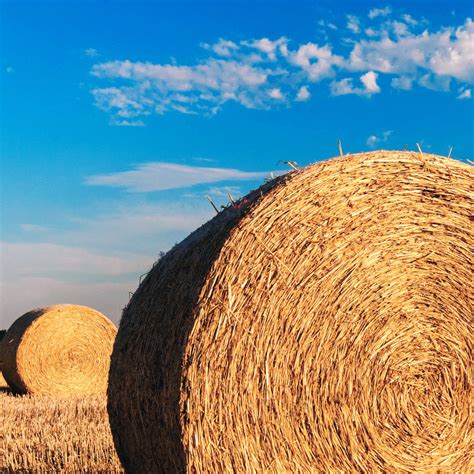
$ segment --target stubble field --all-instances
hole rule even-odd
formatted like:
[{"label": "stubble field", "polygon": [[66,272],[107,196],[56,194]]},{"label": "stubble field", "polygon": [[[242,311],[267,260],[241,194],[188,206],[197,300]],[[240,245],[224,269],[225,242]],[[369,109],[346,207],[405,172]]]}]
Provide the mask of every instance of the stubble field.
[{"label": "stubble field", "polygon": [[108,422],[105,396],[99,396],[59,398],[48,396],[13,396],[0,374],[0,472],[97,472],[122,473],[123,471],[115,451]]}]

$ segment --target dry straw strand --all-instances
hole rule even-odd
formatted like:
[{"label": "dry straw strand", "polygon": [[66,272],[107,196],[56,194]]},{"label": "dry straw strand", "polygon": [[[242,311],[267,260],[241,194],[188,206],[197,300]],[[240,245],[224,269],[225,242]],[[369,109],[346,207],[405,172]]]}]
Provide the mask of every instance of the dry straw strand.
[{"label": "dry straw strand", "polygon": [[23,315],[14,322],[2,340],[2,370],[5,379],[13,390],[18,393],[71,395],[105,393],[107,384],[111,353],[116,333],[116,327],[107,317],[95,310],[84,306],[63,304],[39,308]]},{"label": "dry straw strand", "polygon": [[471,425],[472,351],[472,211],[474,202],[473,169],[466,164],[434,155],[391,150],[341,156],[291,173],[250,194],[239,212],[229,207],[172,249],[148,274],[125,309],[112,355],[108,396],[108,410],[114,441],[123,465],[131,472],[429,472],[433,471],[468,472],[474,468]]}]

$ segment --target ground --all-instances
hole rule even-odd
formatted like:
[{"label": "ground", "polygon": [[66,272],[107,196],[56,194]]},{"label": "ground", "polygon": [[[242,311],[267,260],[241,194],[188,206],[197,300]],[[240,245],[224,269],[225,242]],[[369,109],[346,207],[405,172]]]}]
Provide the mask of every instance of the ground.
[{"label": "ground", "polygon": [[13,396],[0,374],[0,472],[97,472],[122,473],[123,469],[116,454],[108,422],[105,396],[59,398],[48,396]]}]

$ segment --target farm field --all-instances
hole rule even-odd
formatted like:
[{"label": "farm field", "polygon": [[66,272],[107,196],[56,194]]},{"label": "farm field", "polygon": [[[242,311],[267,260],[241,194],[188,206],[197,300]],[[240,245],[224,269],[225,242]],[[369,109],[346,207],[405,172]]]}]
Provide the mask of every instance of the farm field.
[{"label": "farm field", "polygon": [[99,472],[119,473],[124,472],[115,451],[108,422],[105,396],[92,396],[76,398],[60,398],[48,396],[16,396],[11,393],[2,377],[0,375],[0,472]]}]

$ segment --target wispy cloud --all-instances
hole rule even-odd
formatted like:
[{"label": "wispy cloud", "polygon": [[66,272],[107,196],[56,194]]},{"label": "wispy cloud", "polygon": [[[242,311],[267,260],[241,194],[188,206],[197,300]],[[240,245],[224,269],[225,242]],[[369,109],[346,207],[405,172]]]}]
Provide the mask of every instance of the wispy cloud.
[{"label": "wispy cloud", "polygon": [[88,57],[91,58],[95,58],[99,56],[99,53],[97,49],[93,48],[88,48],[83,50],[83,54]]},{"label": "wispy cloud", "polygon": [[135,272],[140,270],[149,263],[149,258],[136,255],[129,255],[124,257],[103,255],[81,248],[49,243],[20,243],[2,242],[2,268],[10,274],[21,275],[40,276],[63,273],[76,273],[100,275],[119,275],[124,273]]},{"label": "wispy cloud", "polygon": [[370,19],[373,19],[381,16],[384,17],[390,15],[392,12],[392,8],[388,6],[387,6],[383,8],[375,8],[370,10],[368,15]]},{"label": "wispy cloud", "polygon": [[411,90],[413,86],[414,78],[409,76],[399,76],[401,77],[396,77],[392,79],[391,84],[394,89],[406,90]]},{"label": "wispy cloud", "polygon": [[221,187],[211,187],[204,192],[207,194],[213,196],[224,197],[228,196],[229,192],[234,198],[236,198],[240,197],[241,193],[241,188],[237,186],[225,186]]},{"label": "wispy cloud", "polygon": [[347,15],[347,28],[354,33],[358,34],[361,30],[360,25],[360,21],[358,17],[354,15]]},{"label": "wispy cloud", "polygon": [[14,72],[14,68],[11,66],[7,66],[5,69],[6,73],[10,74]]},{"label": "wispy cloud", "polygon": [[[91,74],[99,83],[91,90],[96,106],[112,115],[111,124],[125,126],[143,126],[145,117],[152,114],[176,113],[212,115],[218,113],[227,102],[235,102],[244,107],[267,110],[280,104],[288,105],[310,99],[309,86],[326,82],[332,95],[355,94],[361,96],[370,96],[380,92],[386,83],[397,89],[408,91],[416,86],[446,92],[474,83],[474,58],[472,47],[474,40],[474,24],[468,17],[462,25],[443,27],[436,31],[429,31],[425,21],[417,19],[406,13],[396,15],[389,7],[370,9],[368,17],[347,15],[347,28],[336,44],[310,42],[295,44],[285,36],[273,39],[267,37],[237,41],[220,37],[215,44],[201,44],[206,57],[194,64],[179,64],[175,62],[160,64],[139,61],[119,60],[97,63],[91,68]],[[334,30],[335,25],[319,21],[320,26]],[[358,79],[362,81],[362,88],[354,85]]]},{"label": "wispy cloud", "polygon": [[320,19],[317,23],[318,25],[319,26],[324,29],[336,30],[338,29],[336,25],[333,23],[324,19]]},{"label": "wispy cloud", "polygon": [[[201,225],[212,216],[213,212],[203,194],[195,194],[202,199],[189,200],[185,199],[171,200],[164,196],[156,202],[149,203],[149,199],[143,200],[132,199],[130,195],[122,197],[120,202],[108,205],[106,209],[93,216],[75,217],[67,221],[67,228],[62,230],[57,228],[45,229],[36,239],[64,247],[70,247],[72,241],[77,248],[84,249],[94,255],[109,255],[112,249],[123,259],[133,258],[137,255],[149,256],[161,250],[166,250],[190,232]],[[67,256],[66,252],[61,255]]]},{"label": "wispy cloud", "polygon": [[112,120],[111,124],[117,126],[136,127],[144,127],[145,123],[141,120],[128,120],[124,119],[122,120]]},{"label": "wispy cloud", "polygon": [[200,167],[161,162],[153,162],[139,165],[133,170],[101,175],[91,176],[86,179],[86,184],[93,185],[120,187],[132,192],[148,192],[190,187],[200,184],[205,184],[226,181],[239,181],[262,180],[269,175],[269,172],[249,172],[236,169],[222,168]]},{"label": "wispy cloud", "polygon": [[372,148],[375,148],[379,146],[383,143],[386,143],[391,135],[393,134],[393,130],[383,131],[380,135],[372,135],[368,137],[367,141],[367,145]]}]

